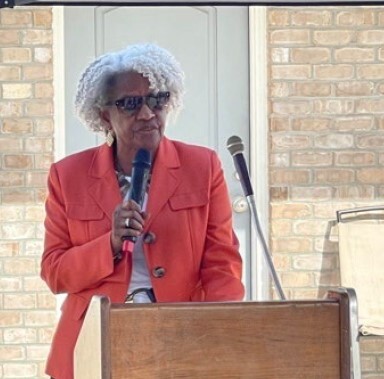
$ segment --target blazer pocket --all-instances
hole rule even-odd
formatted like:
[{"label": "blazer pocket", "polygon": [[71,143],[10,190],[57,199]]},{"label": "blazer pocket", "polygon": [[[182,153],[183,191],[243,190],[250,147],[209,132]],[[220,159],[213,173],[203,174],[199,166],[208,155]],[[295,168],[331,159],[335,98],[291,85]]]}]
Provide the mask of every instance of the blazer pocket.
[{"label": "blazer pocket", "polygon": [[99,220],[103,218],[103,212],[97,205],[93,204],[68,204],[67,207],[67,214],[69,219],[80,220],[86,221],[89,220],[89,221],[94,220]]},{"label": "blazer pocket", "polygon": [[111,223],[100,208],[95,204],[72,204],[67,204],[68,231],[73,245],[81,245],[102,235],[111,230]]},{"label": "blazer pocket", "polygon": [[206,188],[198,191],[186,193],[176,194],[169,199],[169,202],[171,209],[176,211],[178,210],[187,209],[191,208],[204,206],[208,203],[209,199],[208,198],[208,194]]}]

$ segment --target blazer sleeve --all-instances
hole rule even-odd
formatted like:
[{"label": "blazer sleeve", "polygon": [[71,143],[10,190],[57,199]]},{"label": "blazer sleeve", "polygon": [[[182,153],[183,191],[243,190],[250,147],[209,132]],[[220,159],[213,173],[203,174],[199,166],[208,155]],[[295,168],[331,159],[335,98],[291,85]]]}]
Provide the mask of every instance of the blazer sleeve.
[{"label": "blazer sleeve", "polygon": [[[48,194],[45,205],[46,210],[45,227],[45,235],[44,250],[41,263],[41,276],[46,282],[53,293],[75,293],[87,289],[95,287],[105,278],[113,272],[114,268],[110,243],[110,232],[105,233],[94,239],[80,245],[75,245],[72,239],[76,236],[71,235],[68,218],[68,209],[64,201],[65,195],[60,182],[60,178],[57,169],[54,163],[50,170],[48,180]],[[78,233],[82,233],[79,229]]]},{"label": "blazer sleeve", "polygon": [[233,230],[232,221],[232,211],[230,203],[228,191],[220,161],[216,154],[212,151],[211,158],[211,184],[210,188],[208,220],[203,258],[201,268],[201,279],[205,300],[210,301],[242,300],[244,296],[244,287],[241,281],[242,271],[242,260],[239,251],[239,245],[238,240]]}]

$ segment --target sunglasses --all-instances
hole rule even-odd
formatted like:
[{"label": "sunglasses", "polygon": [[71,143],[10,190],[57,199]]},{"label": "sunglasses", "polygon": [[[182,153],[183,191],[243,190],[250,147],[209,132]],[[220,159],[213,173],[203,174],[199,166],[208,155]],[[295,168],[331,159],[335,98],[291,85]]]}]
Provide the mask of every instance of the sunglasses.
[{"label": "sunglasses", "polygon": [[151,111],[158,111],[163,109],[167,104],[169,100],[170,96],[170,92],[158,92],[156,95],[150,94],[146,96],[128,96],[121,99],[115,100],[114,104],[117,108],[123,111],[129,115],[133,115],[139,112],[144,103],[149,107]]}]

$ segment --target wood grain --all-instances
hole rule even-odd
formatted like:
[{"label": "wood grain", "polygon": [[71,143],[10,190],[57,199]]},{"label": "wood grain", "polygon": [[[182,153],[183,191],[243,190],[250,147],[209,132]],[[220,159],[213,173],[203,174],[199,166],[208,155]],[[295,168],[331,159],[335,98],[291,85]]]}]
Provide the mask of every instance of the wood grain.
[{"label": "wood grain", "polygon": [[177,378],[204,379],[244,378],[267,379],[340,379],[340,319],[339,304],[332,301],[316,301],[314,302],[238,303],[212,304],[186,304],[112,305],[110,316],[110,330],[111,346],[110,352],[112,379],[162,379]]}]

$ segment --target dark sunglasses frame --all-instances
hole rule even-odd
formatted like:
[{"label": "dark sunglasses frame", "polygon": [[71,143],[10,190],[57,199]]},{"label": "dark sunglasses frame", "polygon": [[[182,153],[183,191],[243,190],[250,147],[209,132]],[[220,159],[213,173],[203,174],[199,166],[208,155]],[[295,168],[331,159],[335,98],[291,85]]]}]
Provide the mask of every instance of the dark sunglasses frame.
[{"label": "dark sunglasses frame", "polygon": [[156,94],[150,94],[146,96],[129,96],[119,99],[114,102],[114,105],[119,109],[130,115],[138,113],[143,105],[146,104],[150,109],[152,111],[162,110],[167,104],[169,100],[170,96],[170,92],[166,91],[167,92],[159,92],[155,95]]}]

